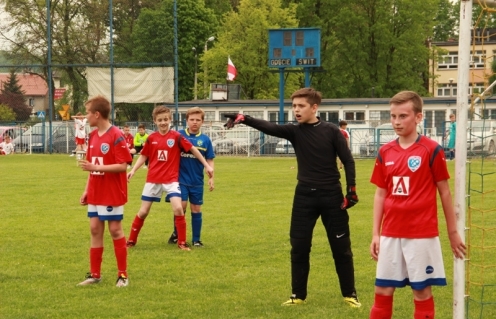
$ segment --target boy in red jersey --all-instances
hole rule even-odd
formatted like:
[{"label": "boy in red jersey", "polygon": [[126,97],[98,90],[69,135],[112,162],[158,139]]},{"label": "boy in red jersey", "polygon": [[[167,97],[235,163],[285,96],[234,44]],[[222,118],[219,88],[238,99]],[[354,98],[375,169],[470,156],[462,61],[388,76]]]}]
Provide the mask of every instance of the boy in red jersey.
[{"label": "boy in red jersey", "polygon": [[455,258],[464,258],[466,247],[456,229],[456,219],[448,182],[449,174],[447,170],[443,149],[438,143],[417,133],[416,126],[421,122],[423,101],[416,92],[404,91],[395,95],[390,101],[391,122],[398,138],[381,147],[377,157],[371,180],[377,187],[374,199],[373,234],[370,252],[373,259],[377,261],[375,288],[375,301],[370,313],[370,319],[387,319],[392,317],[393,294],[396,288],[411,285],[415,308],[414,319],[434,319],[435,310],[431,286],[436,285],[442,286],[446,284],[438,227],[436,189],[439,193],[445,217],[451,247]]},{"label": "boy in red jersey", "polygon": [[[135,153],[136,155],[136,150],[134,147],[134,138],[132,134],[130,133],[130,129],[129,125],[125,125],[123,128],[123,131],[126,142],[127,145],[132,159]],[[128,165],[128,168],[130,168],[130,165]]]},{"label": "boy in red jersey", "polygon": [[[346,131],[347,123],[345,120],[341,120],[339,123],[339,127],[341,132],[345,138],[347,142],[348,148],[350,148],[350,136],[347,130]],[[342,170],[343,168],[343,164],[340,159],[339,162],[339,170]]]},{"label": "boy in red jersey", "polygon": [[153,202],[160,202],[162,193],[167,193],[165,200],[170,202],[175,216],[174,221],[177,232],[178,240],[178,248],[184,250],[190,250],[189,246],[186,241],[186,222],[182,206],[181,193],[179,183],[179,171],[181,152],[191,152],[204,166],[207,173],[210,177],[213,175],[213,169],[207,162],[198,149],[191,144],[186,138],[176,131],[170,130],[172,115],[170,109],[164,106],[157,106],[153,111],[153,120],[159,130],[149,135],[144,144],[141,154],[133,168],[128,174],[128,180],[130,180],[137,170],[148,160],[149,162],[149,168],[146,181],[141,198],[142,203],[138,213],[133,222],[127,246],[131,247],[136,245],[138,235],[150,210],[151,206]]},{"label": "boy in red jersey", "polygon": [[80,205],[88,205],[88,216],[90,220],[91,241],[90,256],[90,271],[83,282],[78,285],[89,285],[99,283],[101,279],[101,265],[103,253],[105,222],[107,220],[109,231],[113,240],[114,250],[117,261],[118,270],[117,287],[124,287],[128,285],[127,264],[127,252],[126,241],[122,227],[123,211],[124,205],[127,201],[127,189],[126,170],[127,162],[132,160],[122,133],[119,129],[111,124],[108,119],[111,107],[109,101],[100,95],[86,102],[86,117],[90,126],[97,128],[90,133],[86,159],[79,162],[79,166],[85,171],[90,172],[85,189],[80,199]]}]

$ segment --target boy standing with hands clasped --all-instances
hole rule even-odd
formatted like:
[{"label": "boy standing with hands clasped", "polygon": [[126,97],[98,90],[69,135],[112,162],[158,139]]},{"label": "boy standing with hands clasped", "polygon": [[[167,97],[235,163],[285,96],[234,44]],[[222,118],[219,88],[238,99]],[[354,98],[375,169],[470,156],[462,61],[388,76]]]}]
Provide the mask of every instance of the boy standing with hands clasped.
[{"label": "boy standing with hands clasped", "polygon": [[149,160],[149,168],[144,188],[141,197],[142,203],[138,213],[135,218],[131,227],[131,232],[127,244],[128,248],[136,245],[139,233],[149,212],[153,202],[160,202],[163,193],[166,192],[166,201],[170,201],[175,217],[174,222],[177,232],[178,239],[177,243],[180,250],[190,250],[189,246],[186,241],[186,222],[181,200],[181,190],[179,184],[179,169],[181,152],[191,152],[203,165],[209,177],[213,177],[213,169],[207,162],[200,152],[186,138],[176,131],[170,130],[172,115],[170,109],[164,106],[157,106],[153,111],[153,120],[159,130],[149,135],[145,142],[139,158],[134,166],[128,174],[128,180],[130,180],[137,170],[142,166],[145,161]]},{"label": "boy standing with hands clasped", "polygon": [[404,91],[395,95],[390,101],[391,122],[396,133],[399,137],[380,148],[377,157],[371,180],[377,187],[374,199],[373,220],[373,234],[370,252],[373,259],[377,261],[375,288],[375,301],[370,313],[370,319],[388,319],[392,317],[393,296],[395,289],[411,285],[415,308],[414,319],[433,319],[435,314],[431,285],[445,286],[446,282],[438,228],[436,191],[439,192],[445,217],[451,249],[456,258],[464,258],[466,247],[456,229],[456,219],[448,182],[449,176],[446,165],[445,155],[441,146],[436,142],[417,133],[416,128],[422,119],[423,100],[416,92]]},{"label": "boy standing with hands clasped", "polygon": [[81,286],[95,284],[101,282],[101,267],[103,252],[105,221],[108,221],[108,228],[113,240],[114,250],[117,261],[118,270],[117,287],[123,287],[128,285],[127,266],[127,248],[121,221],[123,217],[124,205],[127,201],[127,189],[126,170],[127,164],[131,159],[125,140],[121,131],[109,122],[110,104],[106,98],[98,96],[89,100],[85,105],[88,123],[96,129],[89,134],[89,145],[86,155],[86,159],[78,162],[83,171],[89,171],[89,176],[85,189],[80,199],[80,205],[88,205],[88,216],[90,220],[91,243],[90,254],[90,271],[87,275],[85,280],[78,284]]}]

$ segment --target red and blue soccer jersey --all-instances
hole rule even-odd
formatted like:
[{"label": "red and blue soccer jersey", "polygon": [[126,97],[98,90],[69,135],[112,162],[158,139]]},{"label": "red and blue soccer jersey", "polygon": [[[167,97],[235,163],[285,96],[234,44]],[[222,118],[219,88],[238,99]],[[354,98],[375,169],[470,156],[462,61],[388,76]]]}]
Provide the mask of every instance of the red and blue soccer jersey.
[{"label": "red and blue soccer jersey", "polygon": [[[204,183],[204,166],[191,152],[181,152],[179,182],[184,185],[189,186],[199,186],[203,187]],[[212,142],[208,136],[200,132],[195,135],[189,133],[187,129],[178,131],[193,144],[200,152],[205,159],[209,160],[215,158]]]},{"label": "red and blue soccer jersey", "polygon": [[426,238],[438,236],[437,199],[437,182],[449,179],[443,148],[436,142],[420,134],[415,143],[406,149],[401,148],[397,140],[392,141],[380,148],[371,179],[372,183],[387,190],[383,211],[383,218],[381,235],[389,237],[406,238]]},{"label": "red and blue soccer jersey", "polygon": [[149,161],[146,183],[166,184],[179,181],[179,170],[181,151],[189,152],[193,145],[177,131],[169,130],[165,135],[155,132],[149,135],[141,152],[142,155],[147,156]]},{"label": "red and blue soccer jersey", "polygon": [[[89,140],[86,157],[87,160],[96,165],[109,165],[130,162],[132,159],[126,144],[125,138],[119,128],[112,125],[102,136],[98,136],[98,130],[96,129],[89,134]],[[127,201],[127,175],[126,171],[115,173],[92,171],[89,178],[87,200],[88,204],[94,205],[115,206],[123,206]]]}]

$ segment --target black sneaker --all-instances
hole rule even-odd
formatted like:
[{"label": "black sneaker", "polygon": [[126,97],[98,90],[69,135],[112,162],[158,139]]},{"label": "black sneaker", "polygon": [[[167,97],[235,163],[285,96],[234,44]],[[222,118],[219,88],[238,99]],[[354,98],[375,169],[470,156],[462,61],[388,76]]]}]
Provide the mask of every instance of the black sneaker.
[{"label": "black sneaker", "polygon": [[168,244],[177,244],[178,240],[177,234],[173,232],[170,237],[168,241]]},{"label": "black sneaker", "polygon": [[192,243],[193,247],[199,248],[204,247],[203,243],[200,241],[195,241]]}]

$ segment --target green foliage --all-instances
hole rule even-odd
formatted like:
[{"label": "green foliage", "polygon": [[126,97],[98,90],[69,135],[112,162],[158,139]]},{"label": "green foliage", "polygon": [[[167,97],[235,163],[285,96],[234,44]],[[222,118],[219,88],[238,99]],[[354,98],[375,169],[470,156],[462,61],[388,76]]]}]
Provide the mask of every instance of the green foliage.
[{"label": "green foliage", "polygon": [[425,41],[432,35],[433,20],[437,6],[437,0],[415,1],[416,0],[383,1],[367,0],[363,1],[325,0],[314,1],[306,0],[299,5],[300,26],[318,26],[322,28],[322,64],[327,73],[314,75],[314,86],[323,92],[326,98],[359,97],[388,97],[404,89],[414,90],[423,95],[427,93],[427,89],[424,85],[424,73],[428,73],[428,49]]},{"label": "green foliage", "polygon": [[[281,8],[281,0],[243,0],[238,8],[238,12],[232,11],[225,15],[222,26],[219,30],[215,47],[208,51],[202,58],[203,68],[208,68],[206,83],[225,83],[227,75],[227,60],[229,54],[238,72],[235,83],[240,83],[247,99],[274,99],[279,97],[279,74],[270,72],[268,65],[268,29],[297,27],[294,5],[289,8]],[[285,83],[285,94],[288,98],[293,91],[299,88],[301,75],[292,73],[287,76]]]},{"label": "green foliage", "polygon": [[16,70],[15,69],[11,69],[8,78],[7,76],[7,80],[5,83],[1,83],[3,84],[1,91],[2,95],[7,93],[23,95],[25,94],[25,92],[20,84],[16,74]]},{"label": "green foliage", "polygon": [[[368,318],[374,295],[375,264],[369,256],[372,222],[372,207],[375,188],[369,181],[374,160],[356,160],[359,203],[349,211],[357,290],[363,306],[357,310],[345,305],[340,294],[330,251],[322,225],[316,224],[313,241],[307,305],[300,307],[280,307],[290,294],[289,224],[292,199],[296,182],[296,158],[216,158],[215,191],[205,193],[202,238],[206,247],[186,252],[166,243],[173,226],[170,204],[155,203],[141,232],[138,245],[128,251],[129,286],[121,289],[115,288],[116,266],[110,235],[106,229],[101,283],[93,287],[75,287],[88,270],[89,231],[86,207],[78,205],[88,174],[77,168],[75,159],[64,155],[16,155],[2,157],[2,166],[8,173],[3,178],[2,196],[6,199],[0,206],[0,217],[2,221],[0,271],[0,282],[3,290],[0,312],[2,319],[27,318],[143,318],[228,318],[233,319],[256,318],[262,319],[331,318],[335,319]],[[440,211],[440,227],[443,255],[449,286],[434,288],[437,318],[452,318],[453,266],[445,225]],[[128,185],[129,200],[125,207],[124,232],[127,237],[133,219],[141,204],[140,196],[147,170],[139,170]],[[394,301],[394,318],[412,318],[413,306],[411,288],[396,290]],[[486,305],[483,318],[494,318],[496,314],[494,307]],[[486,196],[486,206],[496,207],[495,196]],[[491,174],[485,185],[496,185],[496,174]],[[190,216],[187,212],[188,238],[191,238]],[[494,264],[495,256],[487,253],[487,261]],[[454,162],[448,162],[450,172],[453,177]],[[484,280],[490,280],[495,276],[489,272]],[[35,202],[25,199],[28,192]],[[494,238],[489,231],[484,239]]]},{"label": "green foliage", "polygon": [[439,0],[438,8],[437,13],[435,18],[436,24],[433,28],[433,41],[447,41],[451,38],[457,38],[456,29],[455,27],[458,20],[459,11],[455,11],[455,5],[452,1],[448,0]]},{"label": "green foliage", "polygon": [[7,105],[3,104],[0,104],[0,123],[1,121],[5,122],[8,121],[13,121],[16,119],[16,115],[14,111]]}]

